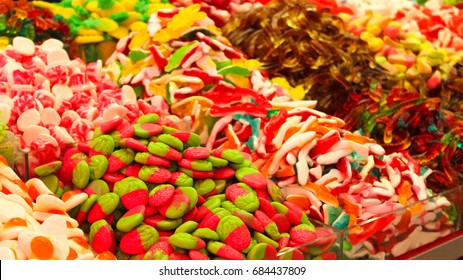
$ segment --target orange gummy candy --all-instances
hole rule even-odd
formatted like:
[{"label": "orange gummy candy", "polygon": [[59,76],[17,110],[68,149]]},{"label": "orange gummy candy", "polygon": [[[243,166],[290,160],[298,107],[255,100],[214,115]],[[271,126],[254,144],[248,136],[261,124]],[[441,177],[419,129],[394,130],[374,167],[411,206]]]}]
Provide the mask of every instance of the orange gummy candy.
[{"label": "orange gummy candy", "polygon": [[19,226],[27,227],[27,224],[25,220],[21,218],[17,217],[14,217],[9,220],[4,224],[3,229],[6,229],[14,227]]},{"label": "orange gummy candy", "polygon": [[32,256],[38,259],[43,260],[51,260],[54,254],[54,247],[50,239],[46,237],[42,236],[38,236],[33,238],[31,242],[31,246]]}]

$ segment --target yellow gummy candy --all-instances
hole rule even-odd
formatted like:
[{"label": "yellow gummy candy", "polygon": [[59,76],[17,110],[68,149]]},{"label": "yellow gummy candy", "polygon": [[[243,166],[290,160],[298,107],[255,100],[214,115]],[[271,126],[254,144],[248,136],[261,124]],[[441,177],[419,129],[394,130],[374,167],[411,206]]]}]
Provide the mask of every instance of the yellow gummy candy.
[{"label": "yellow gummy candy", "polygon": [[112,32],[117,30],[119,26],[117,22],[109,18],[102,18],[100,19],[101,23],[98,28],[102,31],[105,32]]},{"label": "yellow gummy candy", "polygon": [[304,89],[303,85],[299,85],[295,87],[292,87],[286,79],[287,78],[280,77],[276,77],[270,80],[272,81],[272,82],[278,85],[287,91],[290,95],[292,97],[297,100],[302,100],[304,97],[306,92]]},{"label": "yellow gummy candy", "polygon": [[174,8],[175,6],[171,4],[167,3],[157,3],[155,4],[149,4],[148,7],[147,14],[152,14],[157,12],[158,10],[163,9],[167,9]]},{"label": "yellow gummy candy", "polygon": [[153,81],[151,82],[150,82],[148,87],[150,91],[156,95],[157,96],[162,96],[165,100],[167,97],[166,88],[166,84]]},{"label": "yellow gummy candy", "polygon": [[52,10],[54,8],[54,4],[43,1],[32,1],[32,3],[35,7],[39,8],[43,8]]},{"label": "yellow gummy candy", "polygon": [[95,19],[100,19],[101,18],[100,14],[96,12],[91,12],[89,17]]},{"label": "yellow gummy candy", "polygon": [[101,36],[102,34],[102,32],[95,29],[84,28],[80,28],[78,32],[79,35],[84,36]]},{"label": "yellow gummy candy", "polygon": [[252,88],[252,86],[250,83],[249,79],[240,75],[232,74],[228,74],[227,73],[226,78],[232,82],[237,86],[243,88]]},{"label": "yellow gummy candy", "polygon": [[137,12],[133,11],[129,11],[128,14],[128,18],[124,21],[121,24],[128,27],[135,22],[139,21],[141,16],[141,14]]},{"label": "yellow gummy candy", "polygon": [[90,1],[85,5],[85,9],[86,9],[90,12],[98,13],[98,15],[101,11],[101,10],[98,6],[98,5],[97,1]]},{"label": "yellow gummy candy", "polygon": [[82,44],[95,43],[102,42],[104,39],[104,37],[100,35],[91,35],[89,36],[77,36],[75,40],[76,43],[78,44]]},{"label": "yellow gummy candy", "polygon": [[167,42],[173,39],[179,38],[183,32],[187,31],[196,21],[203,19],[208,15],[200,10],[200,4],[194,4],[180,10],[179,13],[172,17],[172,21],[167,24],[167,28],[161,30],[153,36],[153,40],[161,42]]},{"label": "yellow gummy candy", "polygon": [[0,36],[0,49],[6,49],[4,48],[8,47],[9,43],[9,38],[5,36]]},{"label": "yellow gummy candy", "polygon": [[137,22],[133,22],[130,26],[130,30],[134,31],[135,32],[139,32],[148,30],[147,29],[147,24],[143,22],[139,21],[135,21]]},{"label": "yellow gummy candy", "polygon": [[79,5],[83,7],[85,4],[85,0],[72,0],[71,3],[72,1],[72,6],[74,7]]},{"label": "yellow gummy candy", "polygon": [[118,2],[115,2],[112,8],[105,10],[101,10],[100,14],[101,14],[102,18],[103,17],[109,18],[112,14],[120,13],[125,11],[125,6]]},{"label": "yellow gummy candy", "polygon": [[130,0],[121,0],[120,3],[125,7],[125,11],[130,12],[130,11],[134,11],[134,9],[136,1]]},{"label": "yellow gummy candy", "polygon": [[108,32],[108,34],[114,38],[119,39],[120,39],[129,35],[129,29],[127,27],[123,26],[119,26],[117,29],[111,32]]},{"label": "yellow gummy candy", "polygon": [[261,68],[261,64],[258,60],[254,59],[246,59],[242,58],[244,59],[232,59],[233,65],[240,66],[246,68],[250,70],[257,70]]},{"label": "yellow gummy candy", "polygon": [[130,50],[135,50],[133,49],[139,48],[146,44],[150,42],[150,37],[149,33],[145,30],[141,30],[143,31],[138,31],[133,37],[128,47],[129,47]]}]

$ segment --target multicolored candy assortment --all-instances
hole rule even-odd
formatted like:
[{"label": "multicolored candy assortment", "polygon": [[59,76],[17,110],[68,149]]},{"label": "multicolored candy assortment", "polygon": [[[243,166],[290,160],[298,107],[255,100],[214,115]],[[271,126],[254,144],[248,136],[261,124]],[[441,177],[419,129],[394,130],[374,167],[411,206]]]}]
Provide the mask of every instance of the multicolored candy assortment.
[{"label": "multicolored candy assortment", "polygon": [[98,255],[90,246],[83,230],[78,227],[78,222],[68,215],[67,211],[75,207],[87,199],[87,194],[83,193],[74,196],[70,193],[66,193],[60,198],[53,194],[42,181],[36,178],[31,179],[24,183],[7,164],[5,158],[0,155],[0,180],[1,184],[0,199],[0,260],[26,260],[30,259],[41,260],[81,260],[104,259],[115,259],[114,255],[108,250],[101,251]]},{"label": "multicolored candy assortment", "polygon": [[[402,11],[386,11],[382,3],[362,13],[345,1],[291,1],[283,4],[277,1],[232,1],[228,3],[201,1],[196,3],[144,1],[63,1],[58,4],[36,1],[34,6],[48,9],[63,18],[82,45],[105,43],[107,60],[95,52],[83,59],[94,62],[87,64],[69,55],[58,40],[48,40],[39,45],[24,37],[17,37],[0,53],[2,72],[0,115],[11,132],[20,136],[22,148],[34,162],[30,165],[32,178],[23,184],[15,173],[2,167],[2,192],[22,197],[13,201],[40,211],[31,215],[44,224],[43,234],[32,243],[40,243],[45,249],[38,252],[24,247],[27,258],[42,259],[84,258],[95,259],[328,259],[339,258],[338,249],[350,258],[393,258],[453,232],[458,216],[452,199],[433,195],[458,186],[461,161],[459,92],[460,56],[458,39],[441,39],[458,21],[457,7],[437,6],[434,0],[422,6],[404,3]],[[73,224],[72,232],[87,242],[74,254],[62,244],[44,243],[51,233],[49,227],[60,227],[60,219]],[[441,16],[447,20],[435,30],[416,31],[412,23],[416,14]],[[9,241],[1,245],[5,258],[12,258],[17,246]],[[344,235],[344,248],[336,247],[338,234]],[[190,127],[182,130],[179,121]],[[66,240],[60,231],[59,242]]]},{"label": "multicolored candy assortment", "polygon": [[48,9],[54,14],[61,17],[69,25],[70,33],[75,36],[74,42],[81,47],[80,57],[87,62],[95,62],[100,59],[105,60],[114,50],[117,40],[127,36],[131,31],[135,31],[146,28],[146,24],[150,15],[160,9],[174,7],[168,1],[162,0],[144,0],[134,1],[122,0],[112,1],[102,0],[80,1],[70,1],[64,0],[58,3],[51,3],[44,1],[32,1],[34,6]]},{"label": "multicolored candy assortment", "polygon": [[58,39],[64,43],[68,52],[73,53],[73,37],[70,33],[69,26],[58,16],[55,17],[51,11],[46,9],[41,9],[33,6],[31,2],[24,0],[12,1],[14,0],[0,0],[0,49],[5,48],[11,41],[14,37],[21,36],[28,38],[37,43],[41,43],[47,39],[52,38]]},{"label": "multicolored candy assortment", "polygon": [[[134,124],[122,122],[111,130],[102,131],[97,129],[91,142],[87,144],[83,143],[67,151],[61,165],[57,162],[36,168],[35,173],[45,175],[40,177],[49,191],[60,197],[76,197],[74,207],[66,210],[89,236],[89,243],[96,255],[109,251],[120,259],[176,259],[180,257],[188,259],[216,258],[231,259],[276,259],[278,253],[293,247],[297,250],[306,243],[317,240],[316,246],[323,246],[311,257],[321,257],[333,254],[330,250],[336,239],[336,235],[327,229],[314,226],[303,211],[294,204],[283,199],[283,194],[254,167],[242,165],[251,156],[234,149],[216,149],[211,151],[199,145],[201,140],[198,135],[163,125],[156,117],[150,118],[142,117]],[[144,134],[139,124],[150,124],[152,133]],[[154,253],[167,246],[165,253]],[[122,136],[115,131],[129,131]],[[285,242],[281,241],[283,235],[288,235]],[[153,122],[142,122],[149,119]]]}]

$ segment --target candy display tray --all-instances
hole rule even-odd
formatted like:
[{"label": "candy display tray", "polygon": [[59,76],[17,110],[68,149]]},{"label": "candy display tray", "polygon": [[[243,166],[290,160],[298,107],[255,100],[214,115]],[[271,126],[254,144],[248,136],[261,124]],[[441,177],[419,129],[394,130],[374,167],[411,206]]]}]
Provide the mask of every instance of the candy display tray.
[{"label": "candy display tray", "polygon": [[[463,184],[459,186],[434,195],[428,198],[403,207],[394,211],[388,212],[342,230],[321,224],[317,221],[312,221],[317,227],[328,229],[332,234],[314,240],[295,248],[303,251],[305,259],[341,259],[350,260],[373,259],[385,260],[414,258],[413,256],[424,254],[438,245],[442,247],[445,242],[452,242],[459,247],[463,242],[463,231],[462,225],[463,209]],[[444,251],[435,256],[441,259],[454,259],[459,253],[455,252],[446,256]],[[277,255],[279,259],[291,259],[287,254],[294,254],[294,252],[288,252]],[[432,258],[433,254],[429,253],[424,258]],[[463,256],[463,245],[459,250]]]},{"label": "candy display tray", "polygon": [[[279,253],[271,258],[280,260],[302,258],[309,260],[316,259],[345,259],[349,260],[366,259],[402,259],[413,252],[463,231],[463,184],[457,187],[435,194],[424,200],[418,201],[398,209],[372,218],[345,229],[338,229],[315,220],[311,221],[316,226],[317,238],[307,243],[300,245]],[[76,147],[80,144],[89,144],[84,142],[45,149],[26,152],[16,151],[14,161],[14,169],[21,179],[26,181],[31,178],[36,177],[33,170],[38,164],[61,159],[67,149]]]}]

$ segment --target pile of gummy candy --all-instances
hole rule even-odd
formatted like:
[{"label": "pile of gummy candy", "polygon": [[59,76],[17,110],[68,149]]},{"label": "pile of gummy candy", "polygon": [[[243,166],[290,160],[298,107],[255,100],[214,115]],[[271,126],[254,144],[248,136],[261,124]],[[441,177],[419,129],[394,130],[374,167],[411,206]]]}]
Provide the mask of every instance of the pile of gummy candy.
[{"label": "pile of gummy candy", "polygon": [[397,257],[454,232],[461,214],[451,191],[459,187],[463,166],[461,87],[463,72],[463,20],[457,1],[351,1],[317,0],[266,1],[64,0],[58,3],[39,1],[0,1],[0,33],[0,146],[7,132],[15,135],[19,142],[12,167],[0,154],[0,259],[195,260],[220,259],[380,259]]}]

